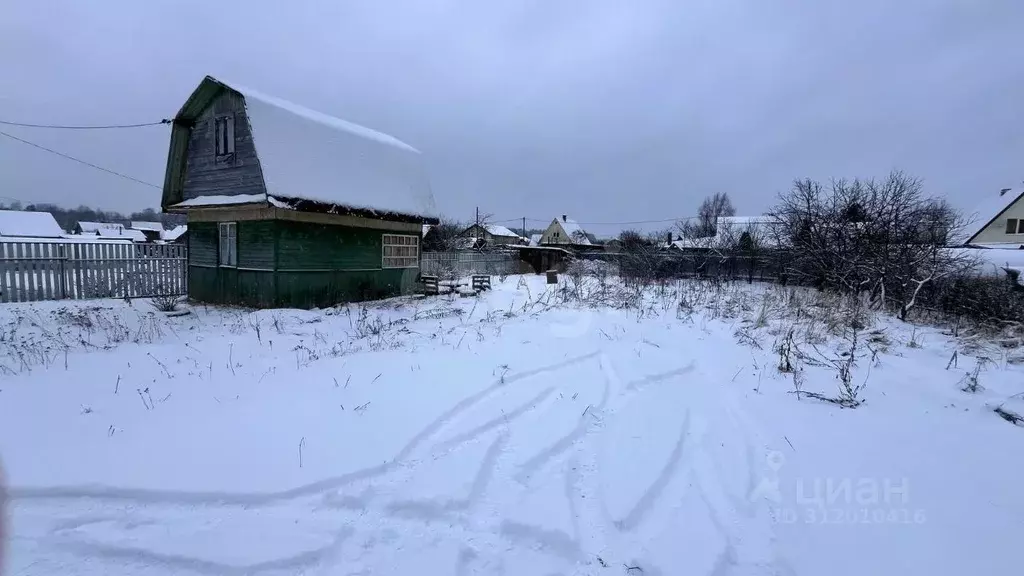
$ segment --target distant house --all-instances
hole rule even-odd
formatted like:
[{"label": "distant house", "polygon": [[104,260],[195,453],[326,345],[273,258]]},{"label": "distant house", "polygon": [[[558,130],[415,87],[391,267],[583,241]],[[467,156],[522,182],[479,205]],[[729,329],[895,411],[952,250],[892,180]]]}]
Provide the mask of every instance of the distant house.
[{"label": "distant house", "polygon": [[71,232],[75,234],[97,234],[100,229],[122,229],[124,228],[123,224],[117,223],[110,223],[90,222],[80,221],[76,223]]},{"label": "distant house", "polygon": [[459,238],[474,238],[481,241],[487,245],[498,246],[523,245],[523,239],[516,233],[504,226],[493,224],[474,224],[459,234]]},{"label": "distant house", "polygon": [[22,240],[28,242],[38,239],[58,239],[63,237],[64,233],[53,216],[48,212],[19,211],[11,210],[0,210],[0,239],[8,241],[17,241]]},{"label": "distant house", "polygon": [[978,246],[1024,247],[1024,188],[1004,188],[997,194],[985,199],[970,216],[975,220],[968,230],[966,244]]},{"label": "distant house", "polygon": [[567,215],[562,215],[561,218],[555,218],[543,233],[540,242],[541,245],[574,245],[588,246],[593,245],[584,229],[574,220],[568,218]]},{"label": "distant house", "polygon": [[161,222],[139,221],[131,221],[129,227],[132,230],[140,231],[148,242],[153,242],[161,239],[162,233],[165,231]]},{"label": "distant house", "polygon": [[72,235],[78,238],[89,238],[93,241],[129,241],[138,243],[147,242],[148,240],[146,236],[142,231],[126,228],[122,224],[117,223],[77,222],[72,231]]},{"label": "distant house", "polygon": [[393,137],[207,75],[184,104],[173,121],[161,206],[163,211],[188,214],[188,295],[201,302],[306,308],[398,294],[412,286],[418,277],[423,224],[436,224],[434,202],[418,151]]}]

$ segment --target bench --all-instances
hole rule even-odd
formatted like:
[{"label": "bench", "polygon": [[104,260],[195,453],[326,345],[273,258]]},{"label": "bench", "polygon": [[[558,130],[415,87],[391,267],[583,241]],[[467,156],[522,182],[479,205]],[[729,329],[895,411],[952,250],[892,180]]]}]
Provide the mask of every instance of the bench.
[{"label": "bench", "polygon": [[439,295],[439,280],[437,276],[422,275],[420,280],[423,284],[424,290],[424,294],[429,295]]},{"label": "bench", "polygon": [[472,289],[476,291],[491,290],[491,279],[489,275],[472,275]]}]

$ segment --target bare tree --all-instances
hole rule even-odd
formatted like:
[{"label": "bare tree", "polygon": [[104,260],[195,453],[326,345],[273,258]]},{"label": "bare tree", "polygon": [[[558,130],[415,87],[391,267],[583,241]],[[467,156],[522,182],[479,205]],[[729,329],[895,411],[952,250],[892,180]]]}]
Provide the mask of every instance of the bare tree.
[{"label": "bare tree", "polygon": [[790,259],[785,270],[799,282],[846,293],[869,292],[878,306],[889,304],[896,306],[902,319],[917,305],[922,291],[935,282],[951,275],[963,274],[974,267],[974,261],[964,251],[952,250],[947,245],[948,238],[957,236],[965,227],[965,220],[943,200],[926,197],[920,180],[894,170],[885,180],[833,180],[827,189],[819,183],[809,180],[796,181],[790,192],[783,194],[771,215],[773,221],[769,229],[777,244],[787,247]]},{"label": "bare tree", "polygon": [[460,235],[466,227],[462,224],[454,220],[442,218],[439,224],[430,227],[423,239],[422,248],[423,252],[441,252],[450,251],[456,249]]},{"label": "bare tree", "polygon": [[685,231],[693,238],[714,236],[716,232],[716,224],[719,217],[736,215],[736,211],[728,195],[722,192],[718,192],[705,198],[699,208],[696,222],[681,224],[679,228],[689,228]]}]

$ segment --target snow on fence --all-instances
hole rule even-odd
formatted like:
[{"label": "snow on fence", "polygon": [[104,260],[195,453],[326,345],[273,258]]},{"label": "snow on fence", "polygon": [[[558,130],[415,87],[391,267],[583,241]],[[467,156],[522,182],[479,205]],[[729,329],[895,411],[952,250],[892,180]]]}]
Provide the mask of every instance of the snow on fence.
[{"label": "snow on fence", "polygon": [[518,252],[470,252],[452,251],[450,252],[423,252],[421,263],[421,270],[423,274],[443,276],[449,275],[488,274],[494,275],[519,273],[521,267]]},{"label": "snow on fence", "polygon": [[17,302],[64,299],[147,297],[185,294],[187,286],[187,254],[185,246],[102,242],[91,243],[73,242],[1,242],[0,247],[0,302]]}]

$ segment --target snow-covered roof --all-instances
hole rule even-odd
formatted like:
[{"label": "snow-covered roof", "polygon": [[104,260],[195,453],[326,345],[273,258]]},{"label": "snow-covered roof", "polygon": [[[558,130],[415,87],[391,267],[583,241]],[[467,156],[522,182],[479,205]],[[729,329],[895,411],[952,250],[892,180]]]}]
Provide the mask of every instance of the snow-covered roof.
[{"label": "snow-covered roof", "polygon": [[391,136],[260,92],[242,85],[208,78],[242,95],[268,195],[294,208],[292,200],[307,200],[349,208],[417,217],[432,217],[436,215],[436,207],[420,154],[416,149]]},{"label": "snow-covered roof", "polygon": [[495,236],[518,237],[518,235],[510,229],[504,226],[492,224],[488,224],[484,227],[489,233]]},{"label": "snow-covered roof", "polygon": [[195,197],[175,204],[171,206],[175,208],[184,207],[218,206],[257,203],[265,203],[269,201],[265,194],[245,194],[243,195],[212,195]]},{"label": "snow-covered roof", "polygon": [[529,241],[529,246],[538,246],[543,236],[543,233],[535,233],[530,236]]},{"label": "snow-covered roof", "polygon": [[57,223],[53,215],[48,212],[38,212],[7,210],[0,210],[0,236],[9,237],[40,238],[60,238],[64,232]]},{"label": "snow-covered roof", "polygon": [[563,215],[561,218],[556,218],[556,219],[572,242],[576,244],[586,245],[590,245],[591,243],[584,229],[574,220]]},{"label": "snow-covered roof", "polygon": [[146,240],[145,234],[139,230],[124,228],[102,228],[97,230],[96,235],[102,239],[129,239],[136,242],[145,242]]},{"label": "snow-covered roof", "polygon": [[161,239],[165,241],[175,241],[187,232],[187,225],[179,225],[170,230],[163,231],[161,235]]},{"label": "snow-covered roof", "polygon": [[432,227],[432,226],[428,224],[424,224],[423,226],[422,224],[422,233],[421,235],[425,237],[429,232]]},{"label": "snow-covered roof", "polygon": [[123,228],[123,224],[118,223],[88,222],[79,221],[77,224],[83,233],[93,233],[102,228]]},{"label": "snow-covered roof", "polygon": [[28,242],[49,244],[58,243],[95,244],[99,242],[108,243],[131,243],[131,240],[127,238],[121,239],[103,239],[91,234],[87,235],[71,234],[64,233],[59,238],[15,237],[8,237],[0,236],[0,243],[5,243]]},{"label": "snow-covered roof", "polygon": [[158,222],[142,221],[130,221],[130,228],[135,230],[157,232],[162,232],[164,229],[162,223]]},{"label": "snow-covered roof", "polygon": [[1018,200],[1024,198],[1024,188],[1011,188],[1004,193],[990,195],[966,215],[971,224],[965,229],[966,241],[967,243],[979,234],[996,218]]}]

